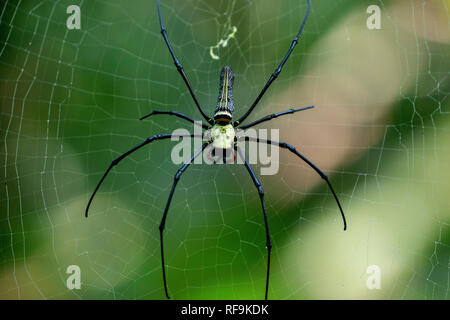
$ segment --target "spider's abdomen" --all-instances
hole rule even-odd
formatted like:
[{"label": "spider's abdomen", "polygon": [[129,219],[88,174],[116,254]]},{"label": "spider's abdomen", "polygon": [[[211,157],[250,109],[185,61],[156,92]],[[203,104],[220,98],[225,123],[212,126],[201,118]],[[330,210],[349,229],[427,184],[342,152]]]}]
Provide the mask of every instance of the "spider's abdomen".
[{"label": "spider's abdomen", "polygon": [[225,66],[222,70],[220,76],[220,83],[218,100],[215,112],[214,118],[217,123],[229,123],[232,118],[234,110],[234,105],[232,93],[232,89],[234,80],[234,74],[230,66]]}]

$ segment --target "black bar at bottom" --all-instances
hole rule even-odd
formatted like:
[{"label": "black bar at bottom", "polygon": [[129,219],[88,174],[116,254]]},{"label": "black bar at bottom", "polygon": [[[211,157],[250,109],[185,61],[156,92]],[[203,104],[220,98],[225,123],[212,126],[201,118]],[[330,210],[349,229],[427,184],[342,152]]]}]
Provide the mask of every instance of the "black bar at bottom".
[{"label": "black bar at bottom", "polygon": [[378,301],[366,300],[308,300],[304,301],[292,300],[162,300],[121,300],[117,301],[97,300],[33,301],[0,301],[0,306],[4,313],[9,309],[15,317],[19,317],[21,313],[30,313],[35,315],[42,311],[41,315],[48,314],[65,316],[69,314],[73,316],[104,317],[124,317],[142,319],[288,319],[310,319],[329,316],[334,317],[356,318],[375,317],[385,318],[387,316],[392,317],[397,314],[402,317],[416,315],[418,311],[427,310],[438,312],[440,307],[446,313],[450,304],[446,301],[421,301],[405,300],[399,301],[389,300]]}]

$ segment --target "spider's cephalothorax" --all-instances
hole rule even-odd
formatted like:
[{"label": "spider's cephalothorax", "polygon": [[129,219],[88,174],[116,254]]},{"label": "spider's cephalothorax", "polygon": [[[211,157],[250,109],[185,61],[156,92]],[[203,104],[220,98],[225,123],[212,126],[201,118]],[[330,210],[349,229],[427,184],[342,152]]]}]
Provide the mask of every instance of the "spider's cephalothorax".
[{"label": "spider's cephalothorax", "polygon": [[222,68],[220,75],[219,94],[214,116],[215,123],[211,130],[211,139],[215,148],[224,149],[232,148],[235,136],[235,129],[230,123],[232,119],[234,110],[234,105],[232,93],[234,78],[234,74],[230,66],[226,66]]}]

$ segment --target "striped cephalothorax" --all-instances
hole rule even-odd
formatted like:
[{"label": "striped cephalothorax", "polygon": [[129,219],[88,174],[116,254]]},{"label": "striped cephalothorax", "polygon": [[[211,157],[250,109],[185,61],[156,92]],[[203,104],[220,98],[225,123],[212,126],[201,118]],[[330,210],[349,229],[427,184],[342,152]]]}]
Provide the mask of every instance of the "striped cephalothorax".
[{"label": "striped cephalothorax", "polygon": [[[163,243],[163,233],[169,208],[178,182],[182,175],[197,157],[201,155],[207,146],[211,144],[215,148],[234,150],[243,162],[258,192],[262,208],[266,237],[267,259],[265,294],[265,300],[268,296],[271,250],[272,246],[270,238],[269,227],[264,198],[264,192],[261,184],[237,144],[238,139],[235,135],[235,128],[246,129],[284,115],[314,108],[314,106],[292,109],[268,115],[246,125],[241,125],[254,109],[270,86],[280,73],[285,63],[298,42],[310,10],[310,0],[307,0],[307,10],[299,30],[282,61],[271,75],[261,91],[247,111],[237,120],[233,121],[234,105],[232,93],[234,78],[234,74],[230,66],[225,66],[220,73],[220,82],[219,95],[214,117],[210,118],[203,110],[190,84],[181,64],[175,55],[172,47],[168,39],[167,32],[163,27],[160,6],[160,0],[158,0],[158,13],[161,31],[163,37],[177,70],[180,74],[200,114],[208,122],[201,127],[209,132],[206,142],[192,156],[175,174],[172,186],[159,227],[160,232],[161,258],[163,281],[165,294],[169,299],[165,269]],[[294,147],[288,143],[250,137],[245,135],[239,138],[245,141],[251,141],[274,145],[289,151],[310,166],[327,184],[337,203],[344,223],[344,231],[346,227],[346,220],[339,200],[327,176],[315,165]],[[186,136],[205,140],[205,134],[174,134],[158,134],[150,137],[112,161],[110,165],[98,183],[88,202],[85,213],[86,218],[93,199],[101,185],[112,168],[129,155],[151,142],[171,138],[175,136]],[[164,114],[174,116],[195,123],[193,119],[182,113],[175,111],[154,111],[142,117],[141,120],[153,115]]]}]

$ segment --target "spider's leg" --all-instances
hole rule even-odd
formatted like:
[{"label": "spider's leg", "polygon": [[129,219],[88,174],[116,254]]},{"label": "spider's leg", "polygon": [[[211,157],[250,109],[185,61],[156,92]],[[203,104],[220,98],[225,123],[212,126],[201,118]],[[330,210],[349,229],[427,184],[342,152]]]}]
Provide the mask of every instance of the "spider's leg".
[{"label": "spider's leg", "polygon": [[[150,113],[140,118],[140,120],[143,120],[153,115],[158,115],[163,114],[175,116],[179,118],[181,118],[190,122],[194,124],[196,124],[196,121],[184,114],[176,111],[161,111],[155,110]],[[208,125],[201,123],[202,127],[207,130],[210,128]]]},{"label": "spider's leg", "polygon": [[297,151],[295,147],[287,143],[270,140],[261,139],[250,137],[243,137],[243,140],[248,141],[260,142],[268,144],[272,144],[288,150],[300,158],[313,169],[317,172],[322,179],[326,181],[327,184],[335,199],[340,211],[343,221],[344,226],[344,230],[346,230],[347,226],[345,215],[339,200],[326,174],[321,170],[313,163],[303,155]]},{"label": "spider's leg", "polygon": [[302,32],[308,16],[310,11],[310,0],[307,0],[307,9],[303,21],[301,25],[298,33],[292,42],[289,49],[281,62],[269,79],[253,103],[245,114],[240,118],[233,123],[233,126],[236,126],[243,122],[250,114],[256,106],[265,93],[266,91],[281,72],[284,65],[288,59],[294,48],[298,42],[300,36]]},{"label": "spider's leg", "polygon": [[177,172],[174,177],[174,181],[172,185],[171,189],[165,208],[161,222],[159,227],[160,233],[161,260],[162,264],[163,281],[164,285],[165,293],[167,298],[170,299],[168,293],[166,277],[165,270],[164,253],[163,246],[163,233],[168,212],[176,186],[180,178],[185,171],[194,160],[198,156],[202,153],[205,148],[211,143],[207,142],[202,145],[201,149],[196,152],[191,158],[191,159],[184,163],[184,164]]},{"label": "spider's leg", "polygon": [[267,216],[265,203],[264,198],[264,192],[262,187],[258,179],[251,168],[246,159],[240,148],[235,144],[235,149],[240,157],[244,162],[245,166],[249,173],[252,179],[254,184],[258,191],[262,208],[264,218],[266,237],[266,246],[268,254],[267,261],[266,285],[265,290],[265,300],[269,299],[268,298],[269,279],[270,271],[270,266],[271,248],[272,248],[269,229],[268,220]]},{"label": "spider's leg", "polygon": [[181,64],[176,57],[168,38],[167,33],[163,25],[162,20],[160,6],[160,0],[158,0],[157,6],[158,8],[158,13],[161,31],[163,37],[177,69],[184,81],[196,105],[198,109],[201,114],[209,124],[214,124],[214,120],[207,116],[200,105],[196,96],[189,82]]},{"label": "spider's leg", "polygon": [[95,189],[89,200],[87,207],[86,206],[85,216],[88,217],[88,212],[93,199],[97,192],[99,188],[112,168],[117,165],[120,161],[132,153],[146,145],[154,141],[158,140],[167,139],[173,137],[179,136],[192,137],[202,137],[197,135],[191,134],[160,134],[149,137],[145,141],[126,152],[111,162],[110,166],[108,168],[100,180]]},{"label": "spider's leg", "polygon": [[281,112],[268,115],[262,118],[251,123],[240,127],[243,130],[254,126],[263,122],[269,121],[280,116],[282,116],[288,114],[292,114],[297,112],[306,110],[314,108],[314,106],[307,106],[309,107],[305,107],[296,109],[291,109]]}]

